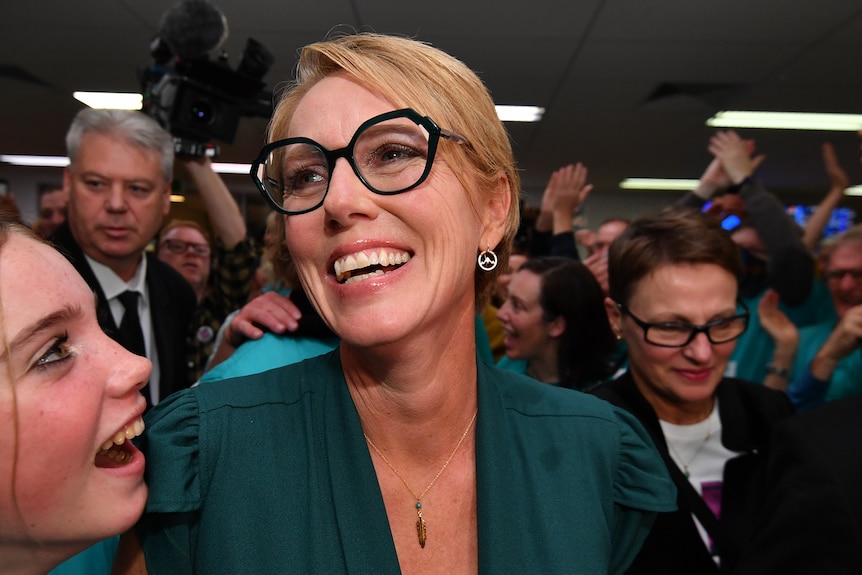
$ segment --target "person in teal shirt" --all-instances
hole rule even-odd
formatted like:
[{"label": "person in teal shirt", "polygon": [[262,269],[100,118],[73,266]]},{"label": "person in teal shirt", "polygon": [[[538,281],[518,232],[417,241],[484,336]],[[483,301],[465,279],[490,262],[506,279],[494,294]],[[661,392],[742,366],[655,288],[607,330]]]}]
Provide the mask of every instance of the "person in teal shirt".
[{"label": "person in teal shirt", "polygon": [[428,44],[401,37],[357,33],[304,47],[293,82],[274,110],[267,144],[252,164],[252,178],[271,206],[285,217],[285,241],[305,292],[341,344],[331,353],[252,376],[200,385],[160,403],[147,415],[148,430],[141,446],[148,460],[150,496],[143,519],[121,542],[117,561],[132,573],[347,573],[624,573],[658,514],[675,509],[675,490],[654,444],[635,418],[597,398],[497,369],[479,358],[476,333],[477,310],[484,309],[518,227],[519,180],[510,142],[485,85],[465,64]]},{"label": "person in teal shirt", "polygon": [[825,272],[838,320],[825,322],[799,330],[799,345],[792,371],[792,380],[788,387],[788,393],[799,409],[808,409],[820,403],[854,395],[862,394],[862,308],[862,225],[856,225],[837,237],[832,244],[826,264]]},{"label": "person in teal shirt", "polygon": [[695,190],[680,198],[678,205],[707,210],[718,218],[730,215],[736,216],[740,223],[736,228],[728,230],[742,257],[743,270],[740,276],[739,297],[750,312],[749,328],[739,339],[728,364],[726,375],[762,384],[767,374],[767,368],[776,350],[770,334],[762,327],[759,316],[759,303],[769,289],[775,290],[780,298],[780,308],[797,326],[803,327],[835,318],[826,288],[816,277],[814,256],[803,240],[803,232],[785,210],[780,200],[755,177],[755,171],[763,157],[754,155],[753,142],[741,139],[734,131],[722,131],[711,139],[709,149],[714,158],[701,177]]}]

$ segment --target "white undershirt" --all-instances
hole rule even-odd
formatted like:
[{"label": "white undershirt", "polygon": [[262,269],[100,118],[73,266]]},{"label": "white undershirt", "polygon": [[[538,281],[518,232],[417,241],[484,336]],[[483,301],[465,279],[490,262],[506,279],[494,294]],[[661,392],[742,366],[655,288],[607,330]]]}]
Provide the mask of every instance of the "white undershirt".
[{"label": "white undershirt", "polygon": [[[722,424],[719,415],[718,400],[716,397],[711,414],[703,421],[689,425],[678,425],[660,420],[660,424],[669,449],[670,456],[685,473],[687,468],[690,483],[706,502],[716,515],[720,516],[721,492],[725,462],[739,454],[724,447],[721,441]],[[708,549],[713,550],[708,534],[696,517],[694,518],[701,536]],[[713,553],[714,560],[718,561],[718,557]]]},{"label": "white undershirt", "polygon": [[108,301],[112,316],[117,326],[121,324],[125,309],[117,297],[125,291],[135,291],[142,295],[138,300],[138,311],[148,357],[152,364],[152,371],[149,384],[152,405],[158,404],[160,375],[158,357],[153,328],[149,295],[146,282],[147,264],[146,258],[142,253],[141,262],[132,278],[127,282],[123,281],[115,272],[108,267],[96,261],[85,254],[87,260]]}]

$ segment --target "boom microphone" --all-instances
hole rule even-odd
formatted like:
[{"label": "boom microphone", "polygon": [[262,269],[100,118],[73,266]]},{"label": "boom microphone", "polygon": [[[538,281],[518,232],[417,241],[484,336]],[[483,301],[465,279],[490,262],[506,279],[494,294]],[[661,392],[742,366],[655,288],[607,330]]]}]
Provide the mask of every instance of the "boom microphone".
[{"label": "boom microphone", "polygon": [[228,37],[227,19],[221,11],[207,0],[181,0],[164,14],[161,21],[159,35],[170,49],[174,56],[181,60],[189,60],[204,57],[220,48]]}]

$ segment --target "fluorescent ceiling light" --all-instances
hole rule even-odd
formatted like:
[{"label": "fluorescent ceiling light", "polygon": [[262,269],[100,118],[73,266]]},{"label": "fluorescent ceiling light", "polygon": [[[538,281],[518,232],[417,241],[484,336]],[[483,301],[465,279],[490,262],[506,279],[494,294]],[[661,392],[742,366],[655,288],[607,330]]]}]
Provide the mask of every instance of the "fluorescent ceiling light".
[{"label": "fluorescent ceiling light", "polygon": [[72,95],[78,100],[92,108],[103,109],[113,109],[140,110],[142,107],[142,95],[138,93],[87,92],[83,91],[76,91]]},{"label": "fluorescent ceiling light", "polygon": [[849,196],[862,196],[862,185],[852,186],[848,188],[844,191],[844,195]]},{"label": "fluorescent ceiling light", "polygon": [[620,188],[625,189],[653,190],[670,191],[675,191],[682,190],[689,191],[694,189],[698,184],[700,180],[692,179],[669,179],[647,178],[628,178],[619,184]]},{"label": "fluorescent ceiling light", "polygon": [[[90,92],[77,91],[72,94],[78,100],[92,108],[107,109],[117,109],[140,110],[142,106],[142,95],[137,93]],[[545,111],[543,107],[531,106],[499,105],[495,107],[500,121],[519,122],[536,122],[540,121]]]},{"label": "fluorescent ceiling light", "polygon": [[211,164],[213,168],[217,173],[230,174],[239,174],[248,175],[250,172],[251,164],[223,163],[217,163],[215,162]]},{"label": "fluorescent ceiling light", "polygon": [[63,156],[39,156],[17,155],[0,155],[0,162],[8,163],[13,165],[39,167],[66,167],[69,163],[68,157]]},{"label": "fluorescent ceiling light", "polygon": [[[0,162],[21,166],[36,167],[66,167],[69,163],[69,159],[64,156],[39,156],[17,155],[0,155]],[[214,163],[212,165],[215,172],[226,174],[241,174],[246,175],[250,172],[251,164],[225,163]]]},{"label": "fluorescent ceiling light", "polygon": [[779,129],[837,131],[857,131],[862,129],[862,114],[836,114],[780,112],[728,111],[722,111],[706,121],[706,125],[714,127],[743,128]]},{"label": "fluorescent ceiling light", "polygon": [[498,117],[501,121],[518,122],[536,122],[540,121],[545,111],[543,107],[529,106],[495,105]]}]

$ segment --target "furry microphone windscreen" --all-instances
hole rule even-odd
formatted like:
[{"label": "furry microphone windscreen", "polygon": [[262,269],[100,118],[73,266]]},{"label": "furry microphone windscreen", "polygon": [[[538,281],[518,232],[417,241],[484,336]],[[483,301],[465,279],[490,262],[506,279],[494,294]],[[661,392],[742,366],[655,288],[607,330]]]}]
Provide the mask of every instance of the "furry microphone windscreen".
[{"label": "furry microphone windscreen", "polygon": [[228,35],[227,19],[221,11],[207,0],[181,0],[165,13],[162,18],[159,34],[171,50],[174,56],[182,60],[187,60],[204,57],[221,47]]}]

